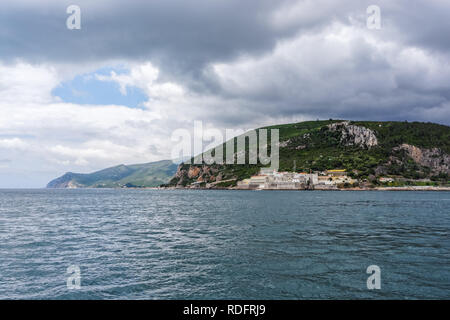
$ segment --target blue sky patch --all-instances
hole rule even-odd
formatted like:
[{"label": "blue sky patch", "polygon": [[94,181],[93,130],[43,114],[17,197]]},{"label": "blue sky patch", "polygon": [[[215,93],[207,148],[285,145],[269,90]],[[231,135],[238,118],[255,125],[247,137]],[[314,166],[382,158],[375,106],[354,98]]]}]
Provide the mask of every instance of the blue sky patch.
[{"label": "blue sky patch", "polygon": [[112,70],[118,74],[123,74],[128,73],[128,69],[112,68],[103,68],[94,72],[77,76],[71,80],[62,83],[52,91],[52,95],[59,97],[65,102],[71,103],[82,104],[111,105],[111,104],[122,105],[132,108],[142,108],[142,103],[148,100],[147,96],[141,89],[134,87],[127,87],[127,95],[122,95],[119,89],[119,84],[112,81],[101,81],[95,78],[95,74],[109,76]]}]

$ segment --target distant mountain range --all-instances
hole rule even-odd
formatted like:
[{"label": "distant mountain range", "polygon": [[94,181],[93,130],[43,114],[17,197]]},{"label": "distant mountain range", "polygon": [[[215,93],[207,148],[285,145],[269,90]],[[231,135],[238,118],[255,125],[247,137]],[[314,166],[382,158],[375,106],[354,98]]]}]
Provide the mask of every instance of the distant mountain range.
[{"label": "distant mountain range", "polygon": [[170,160],[165,160],[161,161],[142,164],[128,165],[120,165],[88,174],[82,174],[69,172],[58,178],[48,183],[47,188],[113,188],[126,187],[131,188],[135,187],[139,188],[146,187],[156,187],[169,181],[176,171],[177,165]]},{"label": "distant mountain range", "polygon": [[[407,184],[450,185],[450,127],[432,123],[410,122],[383,122],[332,120],[324,121],[311,121],[266,127],[260,129],[279,129],[279,140],[280,171],[294,171],[298,172],[321,171],[332,169],[345,169],[351,177],[367,184],[378,185],[379,177],[388,176],[396,177],[395,187]],[[227,188],[235,186],[240,181],[258,173],[262,165],[218,165],[181,163],[178,167],[170,159],[157,162],[134,165],[121,165],[89,174],[68,173],[50,182],[48,188],[118,187],[154,187],[162,185],[166,187],[192,187]]]}]

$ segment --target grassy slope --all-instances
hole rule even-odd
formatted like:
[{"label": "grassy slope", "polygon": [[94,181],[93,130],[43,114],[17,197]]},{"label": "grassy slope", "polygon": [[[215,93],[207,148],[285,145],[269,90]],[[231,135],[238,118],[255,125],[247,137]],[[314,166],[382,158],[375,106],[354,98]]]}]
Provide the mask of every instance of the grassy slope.
[{"label": "grassy slope", "polygon": [[[355,121],[351,123],[375,130],[379,145],[368,150],[357,147],[343,146],[340,142],[340,132],[330,132],[326,126],[331,123],[343,120],[328,120],[326,121],[311,121],[265,127],[264,129],[280,129],[280,142],[290,139],[290,145],[280,148],[280,171],[293,171],[295,166],[296,171],[319,171],[338,168],[345,169],[349,172],[354,172],[353,177],[365,179],[374,174],[377,167],[385,164],[392,152],[392,148],[404,143],[426,148],[439,148],[450,154],[450,127],[431,123],[385,122]],[[258,172],[260,165],[215,165],[223,174],[223,179],[237,178],[239,180],[245,179]],[[404,165],[387,167],[388,174],[402,175],[407,178],[415,179],[428,177],[427,168],[422,167],[404,158]],[[297,149],[291,146],[305,145],[305,149]],[[172,179],[171,184],[176,184],[176,179]],[[189,165],[184,165],[184,168],[189,168]],[[443,181],[449,177],[442,177]]]}]

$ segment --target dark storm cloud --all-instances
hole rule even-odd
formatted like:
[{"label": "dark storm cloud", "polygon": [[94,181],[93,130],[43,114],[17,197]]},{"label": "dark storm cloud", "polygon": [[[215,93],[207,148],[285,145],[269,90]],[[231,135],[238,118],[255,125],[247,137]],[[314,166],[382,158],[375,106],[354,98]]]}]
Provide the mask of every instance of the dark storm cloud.
[{"label": "dark storm cloud", "polygon": [[[143,1],[139,0],[88,0],[46,0],[37,2],[32,0],[18,0],[12,3],[0,3],[0,59],[4,61],[13,61],[21,59],[34,63],[50,62],[59,63],[87,63],[120,59],[129,60],[150,60],[164,70],[179,76],[187,75],[200,78],[203,66],[212,62],[229,60],[241,54],[262,54],[271,50],[277,41],[293,36],[301,30],[313,30],[329,23],[334,19],[346,20],[349,12],[355,9],[365,11],[365,5],[349,3],[337,6],[331,0],[331,5],[324,1],[312,2],[303,9],[305,16],[298,19],[292,18],[284,24],[283,15],[295,1],[285,0],[188,0]],[[81,8],[81,30],[67,30],[66,25],[67,14],[66,8],[73,3]],[[285,10],[276,18],[280,21],[273,21],[273,16],[281,9]]]},{"label": "dark storm cloud", "polygon": [[[255,52],[269,50],[278,38],[291,34],[296,30],[290,29],[276,30],[267,23],[268,15],[284,1],[255,0],[241,1],[236,0],[144,1],[133,0],[123,1],[54,1],[40,2],[19,0],[17,3],[0,5],[0,55],[2,60],[21,58],[36,62],[77,62],[113,59],[140,59],[145,60],[151,58],[163,60],[170,68],[187,70],[200,66],[212,60],[226,59],[240,52]],[[80,5],[82,17],[82,30],[68,30],[65,23],[68,16],[65,9],[71,4]]]},{"label": "dark storm cloud", "polygon": [[[208,106],[208,111],[203,113],[219,124],[244,123],[267,116],[282,117],[301,115],[326,118],[330,117],[408,120],[428,120],[450,123],[448,74],[450,47],[450,2],[446,0],[415,1],[399,0],[359,1],[316,0],[292,1],[254,0],[126,1],[112,0],[86,1],[45,1],[18,0],[12,3],[0,3],[0,60],[9,63],[18,59],[33,63],[68,64],[100,63],[113,60],[136,61],[150,61],[161,70],[161,79],[177,82],[199,94],[213,95],[223,100],[220,105]],[[382,30],[366,33],[376,41],[395,45],[394,49],[384,51],[368,41],[363,34],[351,41],[350,45],[344,48],[327,44],[326,33],[335,23],[366,30],[366,7],[375,3],[381,8]],[[269,64],[254,64],[248,69],[230,66],[227,70],[232,76],[227,82],[212,71],[210,65],[220,62],[232,64],[243,55],[254,61],[269,55]],[[82,30],[72,31],[66,28],[66,7],[72,4],[81,6]],[[281,42],[297,40],[302,35],[314,37],[310,42],[307,37],[296,49],[270,58],[273,52]],[[429,54],[435,61],[401,51],[408,47]]]},{"label": "dark storm cloud", "polygon": [[389,10],[382,11],[384,17],[386,21],[385,25],[393,30],[388,36],[393,40],[403,42],[412,45],[443,53],[450,54],[450,37],[446,36],[450,31],[450,1],[444,0],[430,0],[428,1],[383,1],[382,4],[386,4],[385,8]]},{"label": "dark storm cloud", "polygon": [[[87,1],[49,0],[39,1],[20,0],[13,2],[0,4],[0,56],[2,61],[20,58],[34,62],[77,62],[116,59],[147,59],[151,58],[163,60],[167,68],[189,70],[209,62],[225,60],[242,53],[253,54],[263,53],[272,49],[276,41],[292,36],[300,31],[309,30],[337,21],[347,23],[350,17],[360,18],[360,22],[365,23],[365,8],[373,2],[367,0],[333,1],[245,0],[196,0],[182,1],[178,0],[150,1],[130,0],[126,1],[114,0]],[[450,39],[446,34],[450,29],[450,2],[445,0],[415,1],[398,0],[394,1],[381,0],[377,4],[382,8],[383,27],[390,28],[390,33],[383,36],[445,52],[450,51]],[[72,4],[80,5],[82,14],[82,30],[67,30],[65,23],[68,16],[65,9]],[[295,7],[296,2],[304,13],[296,19],[290,16],[289,6]],[[272,19],[277,10],[286,8],[278,17],[278,26]],[[283,23],[283,15],[292,21]]]}]

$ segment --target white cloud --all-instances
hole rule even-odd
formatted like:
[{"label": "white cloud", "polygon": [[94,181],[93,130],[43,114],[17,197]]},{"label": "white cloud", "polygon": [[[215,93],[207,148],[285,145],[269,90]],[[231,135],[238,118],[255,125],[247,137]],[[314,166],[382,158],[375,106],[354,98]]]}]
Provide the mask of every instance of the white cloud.
[{"label": "white cloud", "polygon": [[14,65],[4,65],[0,64],[0,101],[4,103],[9,103],[18,104],[32,101],[36,103],[47,103],[53,100],[50,91],[58,84],[60,80],[54,68],[47,66],[34,66],[21,62]]},{"label": "white cloud", "polygon": [[22,139],[16,138],[11,138],[9,139],[0,139],[0,149],[4,148],[5,149],[15,149],[22,150],[26,148],[27,147],[27,143],[25,143]]},{"label": "white cloud", "polygon": [[118,74],[112,70],[109,76],[101,75],[96,74],[96,78],[101,81],[110,81],[118,83],[120,91],[123,95],[127,95],[127,87],[136,87],[141,89],[152,99],[173,100],[183,95],[185,90],[178,84],[169,82],[158,83],[157,81],[159,77],[159,70],[149,62],[132,66],[129,73],[123,74]]}]

